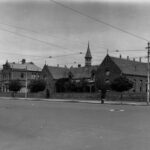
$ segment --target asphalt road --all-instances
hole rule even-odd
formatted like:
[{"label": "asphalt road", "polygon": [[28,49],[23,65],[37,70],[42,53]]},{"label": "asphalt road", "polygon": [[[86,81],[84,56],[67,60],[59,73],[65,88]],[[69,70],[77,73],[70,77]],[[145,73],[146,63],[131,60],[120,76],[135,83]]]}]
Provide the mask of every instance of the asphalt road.
[{"label": "asphalt road", "polygon": [[37,101],[15,100],[6,100],[0,99],[0,150],[150,150],[150,106],[109,105],[95,104],[78,103],[56,102]]}]

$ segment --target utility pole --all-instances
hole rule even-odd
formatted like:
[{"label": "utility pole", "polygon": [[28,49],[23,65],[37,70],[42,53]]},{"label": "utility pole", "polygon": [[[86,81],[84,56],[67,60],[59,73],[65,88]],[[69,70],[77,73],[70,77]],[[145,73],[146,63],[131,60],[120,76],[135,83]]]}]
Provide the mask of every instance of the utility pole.
[{"label": "utility pole", "polygon": [[25,87],[25,98],[27,98],[27,65],[26,67],[26,74]]},{"label": "utility pole", "polygon": [[149,106],[150,92],[150,42],[148,42],[148,47],[146,47],[148,50],[148,56],[147,67],[148,67],[147,70],[148,68],[147,73],[147,103]]}]

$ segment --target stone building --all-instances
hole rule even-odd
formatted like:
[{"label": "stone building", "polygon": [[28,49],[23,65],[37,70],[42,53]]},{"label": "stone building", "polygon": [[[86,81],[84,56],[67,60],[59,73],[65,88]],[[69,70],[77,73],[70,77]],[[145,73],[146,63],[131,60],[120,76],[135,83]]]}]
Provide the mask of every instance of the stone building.
[{"label": "stone building", "polygon": [[90,92],[94,92],[95,90],[95,74],[98,66],[92,66],[92,57],[89,44],[88,42],[87,52],[86,50],[85,59],[85,66],[81,66],[79,63],[78,67],[71,67],[69,68],[65,67],[61,67],[57,66],[57,67],[45,65],[43,68],[42,73],[43,78],[46,80],[47,84],[47,88],[46,90],[51,94],[55,92],[58,92],[56,84],[57,81],[61,79],[63,80],[67,80],[69,79],[73,82],[78,83],[82,80],[86,81],[87,83],[87,91]]},{"label": "stone building", "polygon": [[25,86],[26,81],[27,83],[31,82],[29,81],[33,79],[38,79],[40,77],[41,73],[41,68],[40,68],[37,66],[32,62],[26,62],[25,58],[24,60],[23,58],[21,63],[17,63],[13,62],[11,63],[7,61],[3,66],[2,70],[1,71],[1,92],[9,92],[9,90],[8,85],[11,80],[15,80],[17,79],[21,81],[19,82],[21,82],[23,86],[20,92],[23,92],[24,93],[26,89]]},{"label": "stone building", "polygon": [[141,62],[141,58],[139,61],[135,61],[135,59],[131,60],[130,60],[128,56],[127,59],[120,58],[112,57],[108,55],[107,55],[102,62],[100,66],[98,66],[96,76],[96,81],[97,87],[100,87],[101,85],[105,85],[110,83],[116,78],[122,75],[127,77],[129,80],[133,81],[134,85],[130,92],[140,92],[145,93],[147,90],[147,63],[145,63]]},{"label": "stone building", "polygon": [[45,65],[42,70],[42,77],[46,82],[47,83],[46,88],[46,93],[48,93],[50,95],[56,92],[56,81],[60,79],[67,79],[68,77],[69,70],[68,68],[56,66],[55,68],[55,66],[51,66]]}]

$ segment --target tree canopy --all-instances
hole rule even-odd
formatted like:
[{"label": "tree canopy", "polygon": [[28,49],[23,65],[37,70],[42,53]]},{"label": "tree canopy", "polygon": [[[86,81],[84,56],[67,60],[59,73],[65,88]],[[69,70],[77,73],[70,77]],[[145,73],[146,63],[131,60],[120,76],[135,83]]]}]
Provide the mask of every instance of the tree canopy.
[{"label": "tree canopy", "polygon": [[44,80],[40,79],[36,80],[31,80],[31,81],[28,86],[28,87],[30,91],[30,92],[35,93],[42,91],[44,91],[44,90],[46,86],[46,82]]},{"label": "tree canopy", "polygon": [[131,81],[127,78],[123,76],[121,76],[117,78],[113,80],[113,81],[110,86],[111,86],[111,89],[118,92],[122,92],[130,90],[133,86],[133,82]]},{"label": "tree canopy", "polygon": [[9,90],[15,92],[21,91],[20,90],[22,87],[22,85],[19,80],[11,80],[9,83]]}]

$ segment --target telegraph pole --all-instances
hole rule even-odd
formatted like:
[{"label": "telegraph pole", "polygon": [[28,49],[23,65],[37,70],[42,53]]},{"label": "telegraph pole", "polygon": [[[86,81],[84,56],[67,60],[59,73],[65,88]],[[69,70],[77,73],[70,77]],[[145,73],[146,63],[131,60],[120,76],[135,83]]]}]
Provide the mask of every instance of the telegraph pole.
[{"label": "telegraph pole", "polygon": [[27,65],[26,67],[26,74],[25,87],[26,87],[25,92],[25,98],[27,98]]},{"label": "telegraph pole", "polygon": [[148,50],[148,56],[147,67],[148,67],[147,70],[148,68],[147,73],[147,103],[149,106],[150,92],[150,42],[148,42],[148,47],[146,47]]}]

